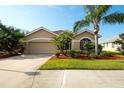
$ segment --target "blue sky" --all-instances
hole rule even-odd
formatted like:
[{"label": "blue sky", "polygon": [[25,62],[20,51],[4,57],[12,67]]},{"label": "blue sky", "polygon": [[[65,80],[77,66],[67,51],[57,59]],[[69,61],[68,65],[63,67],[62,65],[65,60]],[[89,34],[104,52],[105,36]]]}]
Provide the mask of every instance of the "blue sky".
[{"label": "blue sky", "polygon": [[[72,30],[74,22],[78,20],[83,19],[85,15],[83,8],[83,6],[75,5],[74,6],[70,5],[66,5],[56,6],[52,5],[46,6],[43,5],[39,6],[38,5],[30,6],[26,5],[28,6],[0,6],[0,20],[1,20],[3,24],[14,26],[18,28],[26,30],[31,31],[37,28],[42,26],[48,28],[46,29],[50,29],[52,31],[63,29],[65,29]],[[103,41],[111,38],[118,35],[119,34],[124,32],[124,24],[119,25],[121,24],[111,25],[101,24],[100,27],[100,33],[102,36],[100,40],[101,41]],[[124,14],[124,6],[113,6],[108,13],[108,14],[114,12],[123,12]],[[91,30],[93,29],[92,26],[90,27],[86,27]]]}]

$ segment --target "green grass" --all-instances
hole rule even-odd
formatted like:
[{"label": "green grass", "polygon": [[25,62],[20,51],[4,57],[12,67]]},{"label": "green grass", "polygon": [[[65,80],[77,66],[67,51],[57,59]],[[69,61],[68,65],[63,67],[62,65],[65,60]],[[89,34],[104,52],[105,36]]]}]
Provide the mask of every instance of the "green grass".
[{"label": "green grass", "polygon": [[87,60],[73,59],[58,59],[54,60],[48,60],[48,62],[47,62],[39,68],[39,70],[43,70],[44,68],[44,70],[57,69],[82,69],[97,70],[124,70],[124,60]]}]

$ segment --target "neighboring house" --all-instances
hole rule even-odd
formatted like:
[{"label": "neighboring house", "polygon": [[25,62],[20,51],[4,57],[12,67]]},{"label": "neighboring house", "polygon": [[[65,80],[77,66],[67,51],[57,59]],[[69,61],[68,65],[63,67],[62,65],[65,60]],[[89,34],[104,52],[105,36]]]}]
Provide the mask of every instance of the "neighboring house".
[{"label": "neighboring house", "polygon": [[[43,27],[41,27],[33,31],[25,36],[26,48],[25,52],[28,53],[32,54],[43,53],[53,53],[57,50],[56,46],[52,45],[51,42],[53,37],[58,35],[62,33],[63,31],[64,30],[52,31],[51,31]],[[84,42],[94,42],[94,35],[91,31],[87,30],[84,30],[86,31],[76,33],[75,36],[75,37],[71,42],[70,44],[69,42],[69,49],[72,50],[80,50],[82,48],[81,43]]]},{"label": "neighboring house", "polygon": [[118,47],[120,47],[120,45],[118,44],[113,43],[118,39],[119,39],[119,37],[115,37],[111,39],[101,43],[102,47],[103,45],[103,50],[110,51],[117,51]]}]

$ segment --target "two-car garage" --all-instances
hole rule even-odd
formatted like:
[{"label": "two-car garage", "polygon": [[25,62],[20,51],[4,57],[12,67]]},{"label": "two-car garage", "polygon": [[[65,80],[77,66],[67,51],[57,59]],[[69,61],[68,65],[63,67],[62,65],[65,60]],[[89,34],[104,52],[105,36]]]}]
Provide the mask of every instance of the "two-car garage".
[{"label": "two-car garage", "polygon": [[57,34],[54,33],[45,28],[41,27],[42,28],[39,28],[30,33],[25,36],[25,40],[26,46],[25,53],[33,54],[48,53],[54,53],[56,51],[56,47],[51,43],[53,37],[57,35]]},{"label": "two-car garage", "polygon": [[54,46],[49,42],[30,42],[28,47],[29,49],[29,53],[32,54],[45,53],[54,53],[56,49],[55,46]]}]

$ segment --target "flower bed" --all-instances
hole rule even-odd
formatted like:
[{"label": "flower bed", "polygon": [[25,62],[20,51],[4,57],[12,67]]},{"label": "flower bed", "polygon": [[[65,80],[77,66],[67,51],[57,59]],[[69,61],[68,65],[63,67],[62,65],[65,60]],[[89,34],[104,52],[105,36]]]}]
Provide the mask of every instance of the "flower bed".
[{"label": "flower bed", "polygon": [[69,56],[60,55],[58,59],[55,55],[49,60],[60,59],[80,59],[84,60],[95,59],[100,59],[98,60],[102,59],[101,60],[105,59],[116,60],[124,60],[124,57],[122,56],[115,55],[109,56],[97,56],[93,58],[88,57],[85,55],[81,54],[79,58],[73,58]]}]

